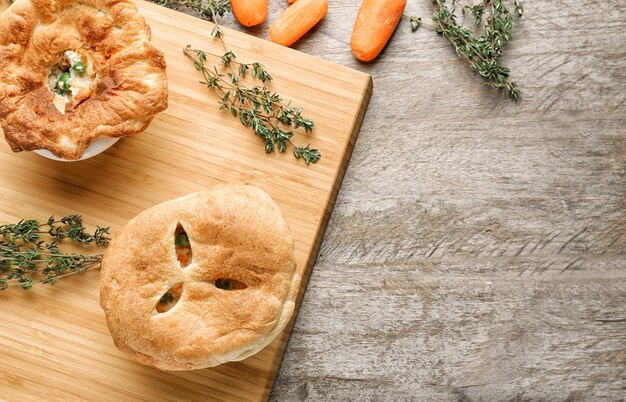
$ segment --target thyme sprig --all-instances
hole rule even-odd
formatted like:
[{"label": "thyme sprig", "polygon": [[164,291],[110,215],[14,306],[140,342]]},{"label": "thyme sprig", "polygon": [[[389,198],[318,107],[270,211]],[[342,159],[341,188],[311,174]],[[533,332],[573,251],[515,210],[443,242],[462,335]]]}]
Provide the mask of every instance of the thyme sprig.
[{"label": "thyme sprig", "polygon": [[30,289],[35,282],[53,285],[62,277],[84,271],[99,265],[102,259],[102,254],[91,255],[72,253],[64,253],[60,247],[60,243],[67,240],[84,245],[106,246],[109,242],[109,228],[97,227],[93,233],[88,233],[83,225],[81,216],[74,214],[57,219],[53,216],[43,223],[33,219],[20,221],[14,224],[0,225],[0,290],[4,290],[10,285],[18,285],[24,290]]},{"label": "thyme sprig", "polygon": [[[433,12],[432,19],[435,24],[434,29],[451,43],[457,55],[467,61],[473,72],[477,73],[489,82],[485,84],[506,92],[511,100],[518,101],[522,93],[517,84],[509,80],[510,70],[501,64],[501,58],[504,45],[512,39],[512,31],[514,24],[514,19],[523,16],[523,8],[520,0],[483,0],[477,5],[461,5],[459,0],[431,0],[433,5]],[[471,16],[475,25],[483,28],[480,36],[475,35],[472,30],[457,21],[457,14],[459,8],[463,17]],[[420,18],[409,16],[412,31],[416,31],[422,24]],[[511,3],[513,7],[513,11],[509,8]]]},{"label": "thyme sprig", "polygon": [[[195,68],[203,74],[204,84],[219,95],[220,110],[227,110],[245,126],[253,130],[263,141],[265,152],[270,153],[276,151],[285,152],[289,144],[293,149],[293,153],[296,158],[302,158],[307,165],[318,162],[321,156],[318,150],[308,146],[297,146],[292,141],[295,131],[300,128],[306,133],[311,133],[315,126],[313,121],[303,116],[301,108],[292,107],[290,103],[285,104],[282,98],[275,92],[270,91],[265,85],[249,87],[242,82],[249,74],[256,80],[264,84],[272,81],[272,77],[263,65],[257,62],[253,63],[242,63],[236,60],[236,56],[231,50],[220,56],[216,54],[193,48],[189,45],[184,50],[185,54],[193,60]],[[220,71],[215,64],[208,63],[208,57],[219,58],[219,66],[226,68],[226,72]],[[214,36],[220,35],[220,30],[214,32]]]},{"label": "thyme sprig", "polygon": [[199,13],[203,16],[212,20],[217,16],[223,17],[227,13],[231,12],[230,0],[157,0],[153,0],[154,3],[170,8],[175,8],[178,6],[187,7]]},{"label": "thyme sprig", "polygon": [[[171,8],[183,6],[193,9],[214,22],[215,26],[209,36],[221,41],[224,51],[221,55],[193,48],[189,45],[184,49],[184,53],[193,60],[195,68],[203,74],[204,81],[201,82],[218,94],[220,110],[227,110],[245,126],[250,129],[263,140],[265,153],[285,152],[290,145],[295,157],[304,161],[307,165],[317,163],[321,157],[320,151],[309,146],[294,145],[292,139],[298,129],[309,135],[315,128],[313,120],[302,116],[303,109],[291,106],[290,102],[286,102],[275,92],[270,91],[265,84],[272,83],[272,77],[261,63],[243,63],[238,61],[236,55],[227,48],[223,38],[224,34],[218,23],[218,18],[232,11],[228,0],[152,0],[156,3]],[[259,81],[264,85],[256,85],[249,87],[243,83],[249,72],[253,80]],[[213,58],[217,63],[209,63],[208,57]]]}]

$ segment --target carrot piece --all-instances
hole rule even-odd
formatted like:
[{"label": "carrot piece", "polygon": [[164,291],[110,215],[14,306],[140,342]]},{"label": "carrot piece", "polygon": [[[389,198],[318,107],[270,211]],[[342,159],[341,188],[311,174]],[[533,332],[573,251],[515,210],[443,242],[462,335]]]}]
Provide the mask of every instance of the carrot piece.
[{"label": "carrot piece", "polygon": [[266,21],[268,12],[268,0],[231,0],[231,4],[233,12],[239,23],[245,26],[250,27],[261,24]]},{"label": "carrot piece", "polygon": [[271,41],[286,46],[290,46],[299,39],[325,17],[328,6],[326,0],[298,0],[284,11],[270,26],[269,35]]},{"label": "carrot piece", "polygon": [[296,0],[288,0],[289,4],[293,4]]},{"label": "carrot piece", "polygon": [[390,38],[399,22],[407,2],[406,0],[364,0],[357,16],[353,29],[351,40],[351,46],[354,56],[361,61],[367,62],[376,58],[383,49]]}]

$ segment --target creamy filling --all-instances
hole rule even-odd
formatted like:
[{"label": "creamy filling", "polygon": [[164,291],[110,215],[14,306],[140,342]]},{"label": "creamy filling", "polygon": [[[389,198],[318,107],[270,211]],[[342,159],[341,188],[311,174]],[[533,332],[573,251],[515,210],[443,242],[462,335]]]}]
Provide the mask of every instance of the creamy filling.
[{"label": "creamy filling", "polygon": [[69,50],[64,52],[59,63],[52,67],[48,79],[48,87],[55,95],[53,102],[54,106],[64,115],[67,103],[72,102],[77,95],[83,91],[90,91],[93,87],[96,74],[93,71],[90,61],[87,56],[82,56],[76,52]]}]

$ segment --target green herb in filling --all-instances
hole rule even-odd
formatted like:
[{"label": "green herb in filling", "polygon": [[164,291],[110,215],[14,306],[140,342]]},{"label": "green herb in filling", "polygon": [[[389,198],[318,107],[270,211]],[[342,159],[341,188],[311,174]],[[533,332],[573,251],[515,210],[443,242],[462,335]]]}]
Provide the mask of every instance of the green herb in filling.
[{"label": "green herb in filling", "polygon": [[227,290],[231,290],[232,288],[232,282],[226,279],[219,279],[215,281],[215,286],[220,289]]},{"label": "green herb in filling", "polygon": [[69,91],[70,89],[70,85],[69,81],[72,75],[68,72],[64,72],[59,78],[57,85],[58,88],[62,91]]},{"label": "green herb in filling", "polygon": [[163,295],[159,302],[159,303],[164,304],[166,304],[172,301],[173,301],[174,297],[171,291],[169,291]]},{"label": "green herb in filling", "polygon": [[190,245],[189,239],[186,233],[181,233],[176,236],[176,244],[180,246],[187,247],[191,246]]},{"label": "green herb in filling", "polygon": [[71,69],[77,72],[81,72],[79,73],[85,72],[87,68],[85,64],[81,61],[76,61],[78,62],[73,62],[71,66]]}]

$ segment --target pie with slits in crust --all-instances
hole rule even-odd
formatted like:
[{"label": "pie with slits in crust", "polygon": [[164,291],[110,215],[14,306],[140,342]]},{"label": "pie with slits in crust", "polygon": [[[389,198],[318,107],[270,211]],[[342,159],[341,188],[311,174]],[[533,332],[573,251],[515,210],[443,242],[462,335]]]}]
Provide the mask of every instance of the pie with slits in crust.
[{"label": "pie with slits in crust", "polygon": [[17,0],[0,17],[0,124],[11,149],[16,152],[44,149],[63,159],[79,159],[91,142],[100,137],[123,137],[144,131],[155,115],[167,108],[167,84],[163,54],[150,44],[150,29],[131,0]]},{"label": "pie with slits in crust", "polygon": [[256,353],[266,346],[284,329],[293,313],[301,277],[296,268],[293,237],[278,207],[268,194],[253,186],[233,185],[218,185],[208,189],[152,207],[135,217],[116,233],[103,258],[101,273],[100,303],[105,313],[110,332],[117,347],[142,363],[166,370],[189,370],[215,366],[226,362],[242,360]]}]

